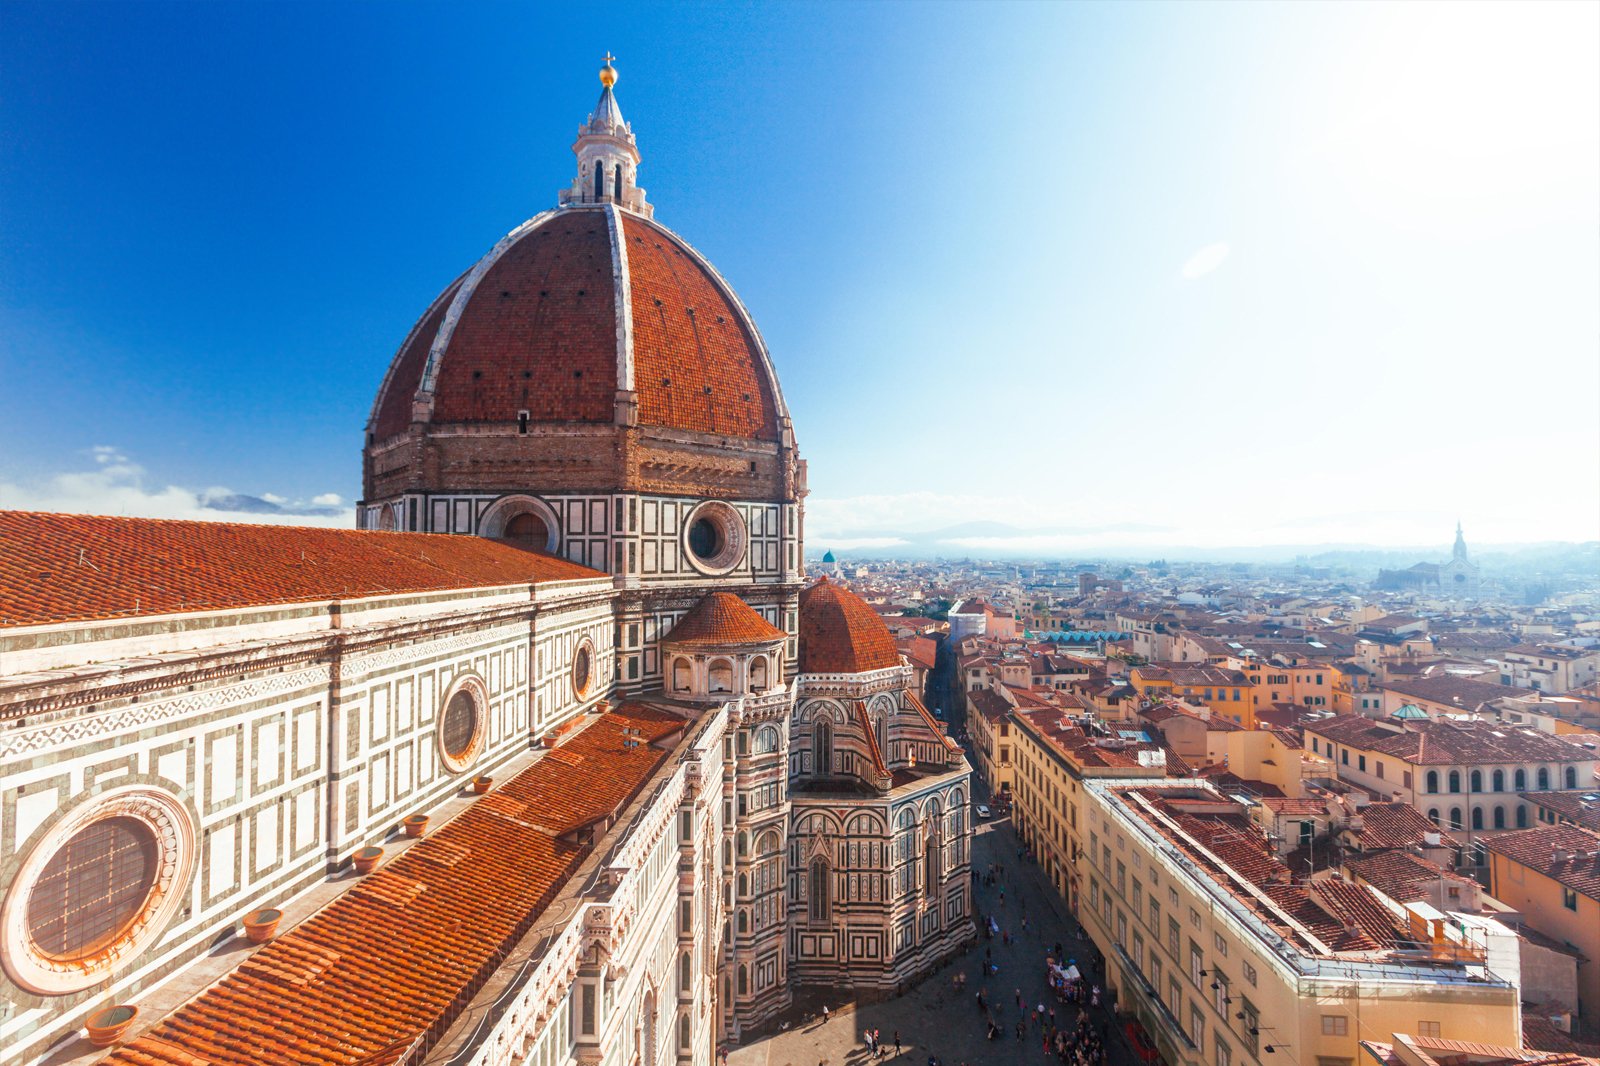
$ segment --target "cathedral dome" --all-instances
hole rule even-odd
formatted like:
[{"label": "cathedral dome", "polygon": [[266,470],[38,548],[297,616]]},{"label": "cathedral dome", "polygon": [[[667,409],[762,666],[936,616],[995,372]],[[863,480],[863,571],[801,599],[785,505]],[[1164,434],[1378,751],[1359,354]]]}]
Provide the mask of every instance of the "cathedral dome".
[{"label": "cathedral dome", "polygon": [[876,612],[858,596],[824,578],[800,593],[799,630],[799,669],[801,673],[864,673],[900,666],[900,655],[887,626]]},{"label": "cathedral dome", "polygon": [[571,203],[525,221],[440,294],[410,332],[385,374],[369,422],[369,443],[379,443],[420,427],[499,425],[517,431],[548,423],[615,423],[761,441],[778,441],[786,417],[776,377],[754,323],[730,287],[700,254],[664,226],[612,203]]}]

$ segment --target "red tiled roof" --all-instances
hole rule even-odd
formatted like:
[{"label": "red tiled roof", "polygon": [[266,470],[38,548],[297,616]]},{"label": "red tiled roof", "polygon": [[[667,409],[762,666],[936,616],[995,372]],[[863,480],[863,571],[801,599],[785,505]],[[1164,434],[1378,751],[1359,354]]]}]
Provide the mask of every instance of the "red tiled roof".
[{"label": "red tiled roof", "polygon": [[899,653],[885,623],[868,605],[852,592],[834,584],[825,577],[800,593],[799,644],[799,669],[801,673],[862,673],[900,666]]},{"label": "red tiled roof", "polygon": [[786,639],[787,634],[770,623],[735,594],[719,591],[708,594],[696,603],[676,624],[662,640],[674,644],[714,646],[765,644]]},{"label": "red tiled roof", "polygon": [[[519,411],[528,410],[532,422],[611,423],[615,417],[618,358],[616,270],[606,212],[588,207],[556,211],[513,241],[475,284],[438,359],[433,398],[433,423],[516,423]],[[779,438],[778,402],[758,343],[742,311],[681,241],[652,222],[622,213],[632,314],[634,374],[640,424],[766,440]],[[429,309],[395,357],[373,410],[372,432],[378,441],[404,432],[459,279]]]},{"label": "red tiled roof", "polygon": [[364,597],[384,594],[498,586],[602,577],[600,572],[557,558],[478,537],[9,511],[0,511],[0,627]]},{"label": "red tiled roof", "polygon": [[624,212],[623,230],[627,243],[633,314],[635,379],[640,423],[766,440],[778,438],[777,407],[756,340],[746,332],[745,319],[714,280],[672,234],[651,222]]},{"label": "red tiled roof", "polygon": [[1366,852],[1407,847],[1423,843],[1429,834],[1438,834],[1441,847],[1460,847],[1460,841],[1444,832],[1417,809],[1408,804],[1399,802],[1369,803],[1361,809],[1362,827],[1358,834],[1361,849]]},{"label": "red tiled roof", "polygon": [[[191,1066],[197,1059],[213,1066],[308,1066],[393,1063],[418,1041],[429,1045],[459,1016],[484,978],[524,933],[593,849],[560,837],[622,808],[667,758],[668,752],[652,745],[684,727],[683,719],[632,703],[605,714],[583,731],[287,933],[251,955],[231,973],[102,1062],[124,1066]],[[624,728],[640,729],[640,746],[624,748]]]},{"label": "red tiled roof", "polygon": [[481,278],[459,318],[438,366],[432,422],[515,423],[519,409],[529,410],[531,421],[613,422],[617,381],[617,333],[611,245],[606,214],[596,211],[558,213],[514,243]]},{"label": "red tiled roof", "polygon": [[1593,899],[1600,900],[1600,835],[1570,824],[1538,827],[1485,839],[1482,844],[1490,851],[1514,861]]}]

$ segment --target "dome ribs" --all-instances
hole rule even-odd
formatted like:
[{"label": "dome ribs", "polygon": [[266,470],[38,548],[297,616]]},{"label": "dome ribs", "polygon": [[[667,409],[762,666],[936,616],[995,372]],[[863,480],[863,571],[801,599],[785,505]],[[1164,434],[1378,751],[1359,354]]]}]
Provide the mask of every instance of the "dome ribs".
[{"label": "dome ribs", "polygon": [[670,233],[636,216],[623,213],[633,313],[635,375],[641,424],[764,440],[778,440],[778,421],[772,391],[762,372],[757,347],[720,285]]},{"label": "dome ribs", "polygon": [[603,214],[589,210],[558,214],[515,243],[485,274],[463,311],[440,366],[433,416],[436,422],[516,422],[519,410],[527,410],[533,422],[565,421],[612,422],[616,382],[616,322],[609,236]]}]

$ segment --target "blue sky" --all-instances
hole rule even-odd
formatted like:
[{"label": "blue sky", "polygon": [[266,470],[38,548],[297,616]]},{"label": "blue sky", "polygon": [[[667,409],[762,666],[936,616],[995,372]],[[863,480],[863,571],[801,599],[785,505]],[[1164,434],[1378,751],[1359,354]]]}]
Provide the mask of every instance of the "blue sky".
[{"label": "blue sky", "polygon": [[618,54],[619,97],[645,154],[640,177],[662,219],[712,258],[755,314],[775,358],[811,472],[810,539],[848,545],[983,519],[1025,530],[953,546],[1061,551],[1326,542],[1448,545],[1458,515],[1476,543],[1600,537],[1600,53],[1600,5],[628,5],[6,4],[0,7],[0,341],[0,506],[185,514],[209,488],[342,508],[358,494],[361,431],[382,371],[412,323],[440,288],[571,179],[571,138],[595,99],[597,58]]}]

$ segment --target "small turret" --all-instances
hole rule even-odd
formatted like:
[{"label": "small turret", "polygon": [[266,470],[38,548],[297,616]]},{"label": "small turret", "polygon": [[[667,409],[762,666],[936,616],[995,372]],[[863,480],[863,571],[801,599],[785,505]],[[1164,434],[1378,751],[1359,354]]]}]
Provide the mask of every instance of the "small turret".
[{"label": "small turret", "polygon": [[646,203],[645,191],[636,185],[637,169],[641,159],[631,127],[624,120],[613,89],[619,75],[612,63],[615,57],[608,53],[598,74],[603,88],[594,110],[580,130],[573,148],[578,164],[578,172],[571,186],[558,194],[561,206],[572,204],[612,203],[647,218],[653,216],[653,207]]}]

